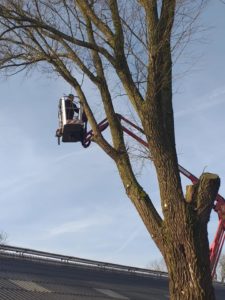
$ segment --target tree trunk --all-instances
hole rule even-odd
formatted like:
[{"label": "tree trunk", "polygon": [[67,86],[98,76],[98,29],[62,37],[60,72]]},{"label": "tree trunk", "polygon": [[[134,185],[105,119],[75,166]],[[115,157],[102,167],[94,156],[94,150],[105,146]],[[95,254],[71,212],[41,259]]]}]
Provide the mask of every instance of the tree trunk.
[{"label": "tree trunk", "polygon": [[168,268],[169,280],[170,300],[215,300],[214,290],[212,284],[212,279],[210,273],[209,257],[206,257],[210,254],[206,244],[205,252],[203,254],[199,251],[193,252],[195,245],[190,245],[188,240],[185,245],[177,243],[176,245],[172,244],[168,245],[166,251],[165,258]]},{"label": "tree trunk", "polygon": [[173,221],[165,219],[163,227],[164,247],[163,255],[168,268],[169,278],[170,299],[173,300],[214,300],[215,298],[212,282],[210,266],[209,249],[207,226],[215,198],[217,194],[220,183],[219,177],[215,174],[205,173],[200,178],[198,183],[192,186],[192,188],[188,187],[186,197],[187,203],[182,208],[178,210]]}]

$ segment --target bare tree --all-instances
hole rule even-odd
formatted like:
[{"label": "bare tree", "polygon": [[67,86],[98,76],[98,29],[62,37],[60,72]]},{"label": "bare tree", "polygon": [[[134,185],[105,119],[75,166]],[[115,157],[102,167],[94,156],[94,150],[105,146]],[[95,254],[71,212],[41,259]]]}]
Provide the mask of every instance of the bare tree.
[{"label": "bare tree", "polygon": [[148,269],[157,271],[166,272],[167,272],[167,268],[165,262],[163,258],[159,259],[156,259],[150,262],[147,266]]},{"label": "bare tree", "polygon": [[2,245],[6,244],[7,240],[8,237],[6,233],[2,231],[1,233],[0,231],[0,245]]},{"label": "bare tree", "polygon": [[[207,227],[214,200],[219,189],[220,181],[218,175],[207,173],[202,174],[197,184],[188,187],[186,197],[183,193],[179,171],[175,143],[172,97],[172,70],[173,64],[172,53],[179,55],[190,37],[194,22],[206,1],[174,0],[73,0],[1,0],[0,9],[0,68],[10,75],[25,69],[28,71],[38,65],[44,73],[48,65],[48,71],[57,72],[73,87],[80,99],[94,133],[93,139],[112,159],[116,165],[126,193],[136,208],[149,233],[161,252],[167,265],[170,281],[170,300],[183,299],[215,299],[210,271],[209,250]],[[143,129],[148,145],[149,152],[157,173],[163,218],[159,213],[150,198],[138,181],[133,169],[120,122],[116,114],[118,107],[114,97],[119,94],[126,94],[132,108]],[[112,144],[107,141],[98,128],[97,121],[92,109],[92,100],[87,98],[81,83],[83,75],[89,84],[95,86],[101,100],[101,107],[104,111],[108,120],[112,139]],[[178,43],[181,49],[176,52]]]},{"label": "bare tree", "polygon": [[222,254],[219,261],[219,274],[220,272],[221,282],[223,282],[224,284],[225,280],[225,254]]}]

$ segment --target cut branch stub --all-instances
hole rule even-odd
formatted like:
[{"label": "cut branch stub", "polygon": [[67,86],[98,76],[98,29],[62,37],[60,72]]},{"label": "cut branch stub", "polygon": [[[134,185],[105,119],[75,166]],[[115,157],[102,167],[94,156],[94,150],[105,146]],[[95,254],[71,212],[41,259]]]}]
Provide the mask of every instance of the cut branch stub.
[{"label": "cut branch stub", "polygon": [[209,220],[210,213],[213,207],[214,202],[218,192],[220,185],[220,179],[218,175],[210,173],[203,173],[199,179],[199,183],[196,200],[197,200],[197,213],[199,217],[202,221],[207,223]]},{"label": "cut branch stub", "polygon": [[203,173],[200,177],[198,183],[186,187],[186,202],[193,205],[200,221],[206,223],[209,221],[209,217],[217,194],[220,186],[220,179],[218,175],[210,173]]}]

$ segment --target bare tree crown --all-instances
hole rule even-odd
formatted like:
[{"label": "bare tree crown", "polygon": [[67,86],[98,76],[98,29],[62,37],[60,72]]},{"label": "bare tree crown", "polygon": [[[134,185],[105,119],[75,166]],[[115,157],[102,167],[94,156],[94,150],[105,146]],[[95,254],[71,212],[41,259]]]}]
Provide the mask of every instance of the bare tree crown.
[{"label": "bare tree crown", "polygon": [[[175,59],[189,40],[193,29],[193,24],[207,1],[197,0],[93,0],[2,0],[0,4],[0,68],[10,75],[25,69],[30,71],[35,65],[58,74],[74,88],[82,104],[94,134],[93,139],[115,162],[126,192],[137,210],[145,225],[164,257],[169,272],[173,278],[179,277],[171,290],[175,295],[173,299],[213,299],[213,290],[211,284],[207,296],[201,284],[210,282],[210,268],[208,251],[207,224],[220,183],[217,175],[207,173],[202,175],[197,185],[189,188],[185,199],[181,184],[175,142],[173,110],[173,81],[172,70]],[[143,130],[157,174],[163,217],[155,208],[149,196],[144,190],[134,173],[124,137],[122,125],[116,114],[117,108],[114,99],[115,93],[125,94]],[[82,84],[83,77],[91,85],[95,87],[101,100],[101,107],[109,123],[112,143],[105,139],[99,129],[97,120],[92,108],[92,102],[87,96]],[[203,275],[202,269],[207,270]]]}]

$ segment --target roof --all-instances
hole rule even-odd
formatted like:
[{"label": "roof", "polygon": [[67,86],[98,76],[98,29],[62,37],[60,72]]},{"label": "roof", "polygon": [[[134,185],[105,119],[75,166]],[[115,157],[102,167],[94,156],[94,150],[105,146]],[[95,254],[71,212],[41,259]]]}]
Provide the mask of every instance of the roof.
[{"label": "roof", "polygon": [[[9,246],[0,246],[0,300],[63,300],[87,300],[91,299],[98,300],[114,299],[129,300],[160,300],[169,299],[168,288],[168,279],[165,273],[119,265],[89,260],[68,256],[64,256],[56,254]],[[225,286],[216,286],[218,300],[225,298]]]}]

